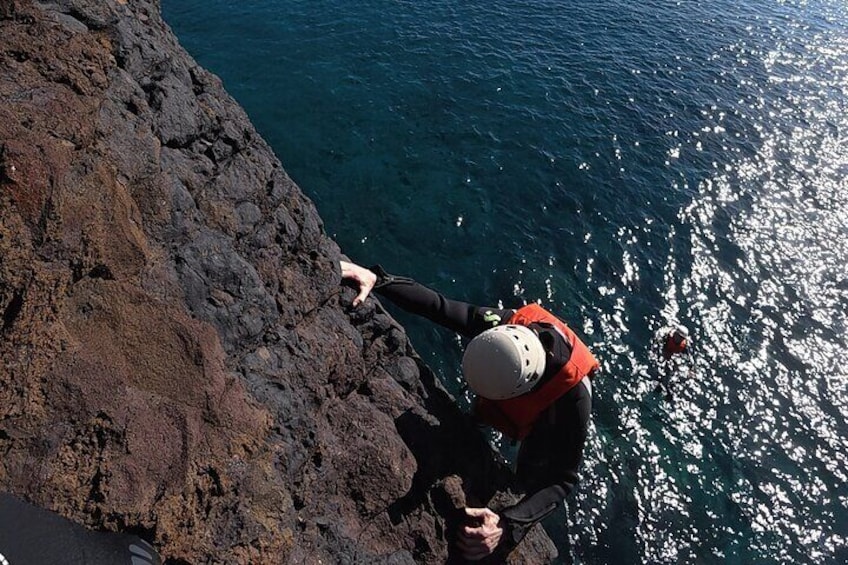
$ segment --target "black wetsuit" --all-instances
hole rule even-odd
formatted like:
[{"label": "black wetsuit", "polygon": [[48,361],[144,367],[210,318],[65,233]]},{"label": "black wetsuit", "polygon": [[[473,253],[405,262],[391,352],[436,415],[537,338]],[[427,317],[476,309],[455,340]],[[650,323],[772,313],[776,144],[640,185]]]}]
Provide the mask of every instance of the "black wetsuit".
[{"label": "black wetsuit", "polygon": [[134,535],[129,534],[91,531],[54,513],[33,506],[7,493],[0,493],[0,565],[160,565],[161,561],[156,551],[150,544]]},{"label": "black wetsuit", "polygon": [[[561,397],[539,417],[528,436],[522,442],[517,461],[517,476],[526,496],[517,504],[498,512],[507,524],[505,528],[509,540],[517,544],[532,526],[553,511],[574,488],[578,479],[578,469],[582,456],[591,409],[591,390],[584,380]],[[379,265],[371,269],[378,275],[377,292],[405,310],[421,316],[467,337],[473,337],[494,326],[507,323],[516,310],[481,307],[450,299],[408,278],[389,275]],[[559,371],[571,356],[571,346],[560,333],[542,324],[530,324],[538,333],[548,355],[545,373],[538,387]]]}]

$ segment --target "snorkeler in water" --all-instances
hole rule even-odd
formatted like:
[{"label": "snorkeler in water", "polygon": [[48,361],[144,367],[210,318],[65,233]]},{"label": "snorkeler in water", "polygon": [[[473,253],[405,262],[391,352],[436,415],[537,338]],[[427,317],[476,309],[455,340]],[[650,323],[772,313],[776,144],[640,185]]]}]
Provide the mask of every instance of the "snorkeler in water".
[{"label": "snorkeler in water", "polygon": [[655,391],[660,393],[665,392],[665,400],[672,400],[672,389],[679,372],[681,356],[685,354],[691,356],[690,338],[688,330],[685,326],[678,325],[670,328],[665,328],[658,333],[659,349],[659,355],[660,379]]},{"label": "snorkeler in water", "polygon": [[678,326],[666,332],[662,349],[662,355],[665,360],[670,360],[674,355],[688,352],[688,346],[689,334],[687,329],[683,326]]}]

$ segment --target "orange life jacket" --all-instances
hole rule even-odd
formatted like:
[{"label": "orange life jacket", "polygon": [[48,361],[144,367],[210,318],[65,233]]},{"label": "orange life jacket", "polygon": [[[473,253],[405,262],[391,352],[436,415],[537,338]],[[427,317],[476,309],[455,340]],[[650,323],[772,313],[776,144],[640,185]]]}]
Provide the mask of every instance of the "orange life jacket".
[{"label": "orange life jacket", "polygon": [[475,416],[484,423],[493,427],[513,439],[520,440],[528,435],[539,416],[559,398],[575,386],[586,376],[598,369],[600,365],[588,348],[564,322],[534,303],[521,308],[508,320],[509,324],[528,326],[532,323],[539,322],[551,324],[565,338],[572,348],[571,356],[559,371],[541,386],[520,396],[504,400],[493,400],[477,397],[475,404]]}]

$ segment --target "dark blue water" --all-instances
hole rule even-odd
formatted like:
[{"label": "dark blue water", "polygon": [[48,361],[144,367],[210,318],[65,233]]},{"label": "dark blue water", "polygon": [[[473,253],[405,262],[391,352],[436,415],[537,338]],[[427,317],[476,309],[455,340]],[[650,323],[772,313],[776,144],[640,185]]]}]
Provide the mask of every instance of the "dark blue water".
[{"label": "dark blue water", "polygon": [[[304,191],[314,199],[329,231],[352,259],[413,276],[453,296],[484,304],[516,305],[537,300],[581,329],[605,365],[596,385],[594,424],[579,489],[564,512],[547,521],[567,563],[848,563],[848,425],[848,357],[845,334],[848,305],[848,10],[844,2],[707,1],[703,2],[443,1],[164,0],[163,13],[191,54],[222,78]],[[656,331],[676,321],[688,325],[697,346],[692,361],[679,369],[672,402],[654,393],[658,369],[648,349]],[[399,313],[419,351],[457,392],[461,346],[457,338]]]}]

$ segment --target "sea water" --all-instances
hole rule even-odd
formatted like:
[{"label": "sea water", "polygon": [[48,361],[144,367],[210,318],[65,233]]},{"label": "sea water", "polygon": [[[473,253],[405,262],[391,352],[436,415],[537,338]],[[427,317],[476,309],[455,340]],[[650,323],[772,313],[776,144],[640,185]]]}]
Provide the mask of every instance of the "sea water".
[{"label": "sea water", "polygon": [[[390,0],[163,0],[163,13],[187,49],[206,67],[220,76],[303,190],[315,201],[329,233],[352,259],[416,278],[450,296],[480,304],[515,306],[535,300],[579,329],[603,363],[604,373],[596,379],[592,426],[579,487],[565,509],[546,521],[566,563],[847,563],[848,355],[845,338],[848,298],[848,8],[842,1],[708,0],[704,1]],[[462,346],[456,336],[398,312],[419,352],[467,407],[458,369]],[[671,400],[654,391],[661,372],[650,349],[657,331],[674,322],[688,326],[694,346],[691,358],[676,369]]]}]

